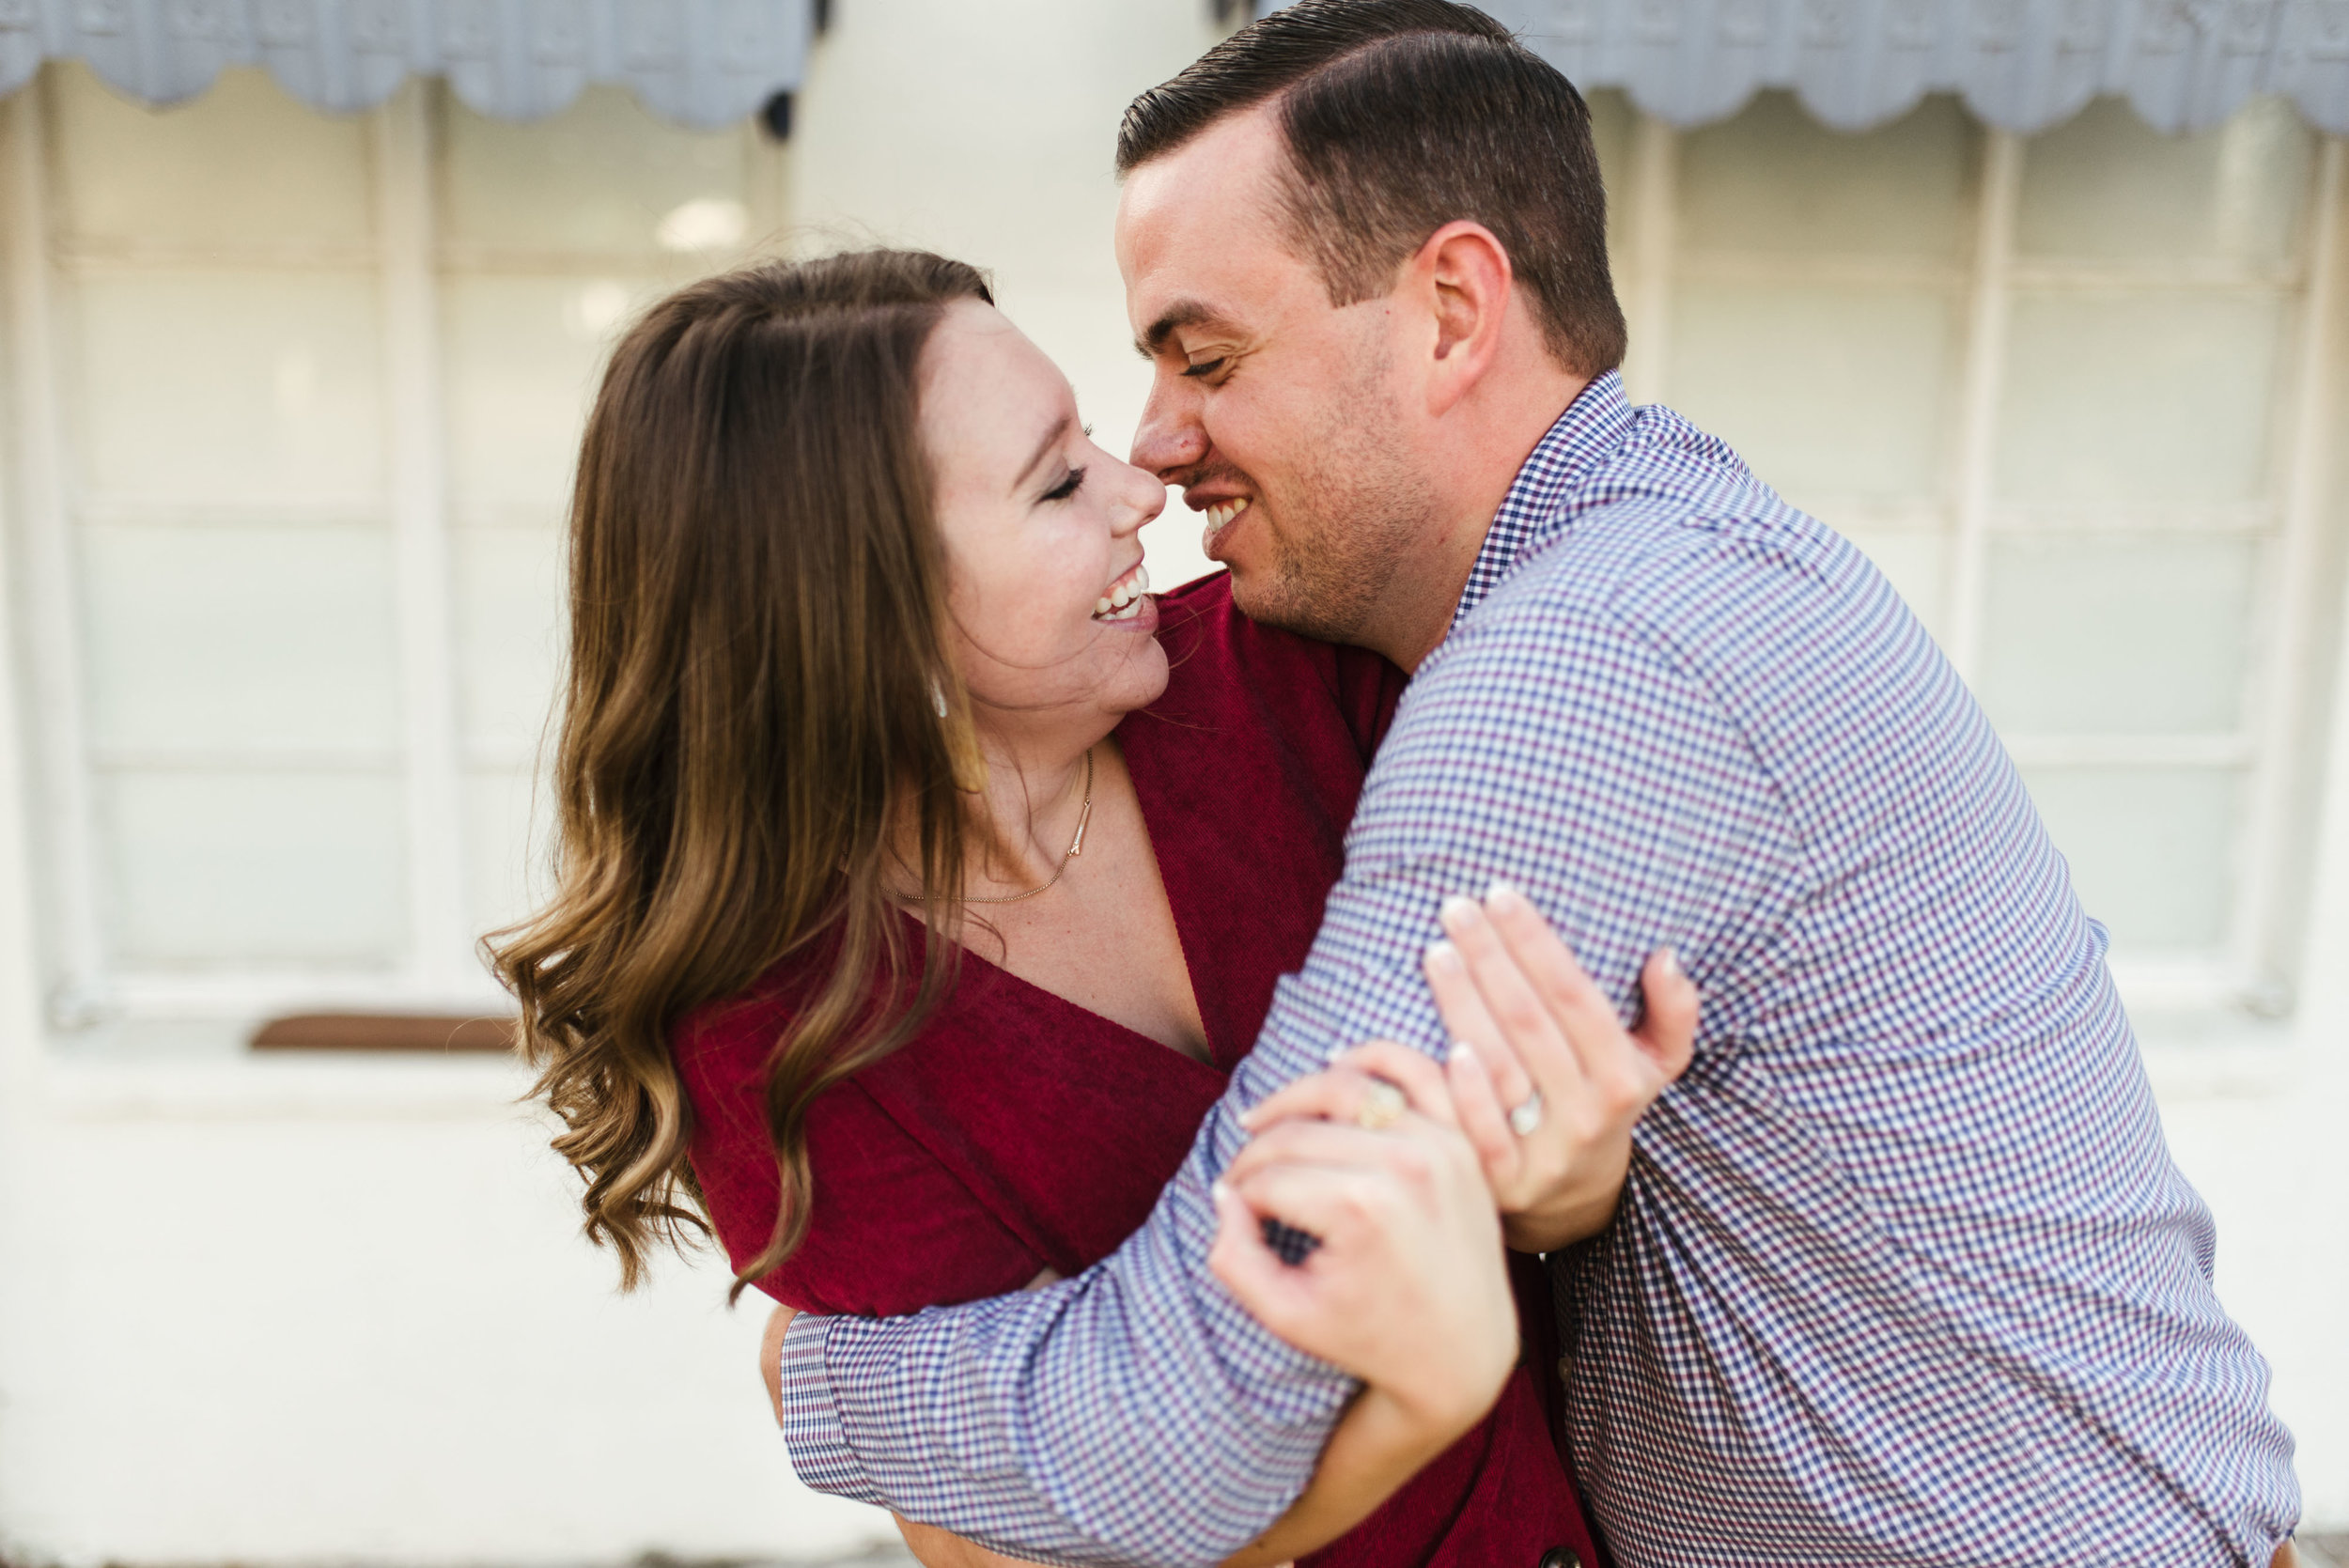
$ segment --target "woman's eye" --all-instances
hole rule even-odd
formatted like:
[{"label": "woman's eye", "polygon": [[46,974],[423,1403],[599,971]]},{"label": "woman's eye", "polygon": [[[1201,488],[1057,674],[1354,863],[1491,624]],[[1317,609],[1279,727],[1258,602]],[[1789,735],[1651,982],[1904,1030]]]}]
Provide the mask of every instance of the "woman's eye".
[{"label": "woman's eye", "polygon": [[1211,375],[1222,366],[1226,362],[1224,358],[1221,357],[1190,364],[1182,373],[1183,377],[1196,379]]},{"label": "woman's eye", "polygon": [[1063,480],[1041,498],[1046,502],[1065,501],[1074,495],[1081,486],[1086,474],[1086,469],[1079,468],[1070,471]]}]

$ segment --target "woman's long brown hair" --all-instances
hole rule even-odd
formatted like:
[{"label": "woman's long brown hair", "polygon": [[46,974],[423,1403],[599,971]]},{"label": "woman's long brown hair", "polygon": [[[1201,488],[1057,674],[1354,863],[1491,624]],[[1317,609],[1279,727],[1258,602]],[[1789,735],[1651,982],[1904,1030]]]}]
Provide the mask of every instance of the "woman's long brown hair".
[{"label": "woman's long brown hair", "polygon": [[[991,297],[977,270],[933,255],[873,250],[799,264],[763,264],[692,285],[654,306],[615,349],[585,428],[569,525],[570,653],[554,771],[556,893],[545,908],[486,942],[498,974],[521,1002],[523,1050],[539,1073],[536,1089],[566,1126],[553,1143],[584,1178],[585,1234],[618,1255],[624,1290],[640,1281],[656,1243],[685,1247],[708,1232],[686,1157],[692,1126],[668,1036],[694,1007],[741,993],[783,956],[812,948],[830,956],[829,976],[807,994],[770,1057],[764,1103],[783,1199],[767,1250],[739,1272],[735,1291],[786,1260],[806,1233],[810,1179],[804,1130],[808,1105],[826,1089],[906,1042],[951,986],[956,949],[940,924],[959,904],[966,828],[956,780],[973,753],[967,701],[944,644],[945,569],[917,422],[921,355],[948,304]],[[929,915],[918,960],[888,888],[918,875]],[[920,864],[907,868],[894,846],[910,822]]]}]

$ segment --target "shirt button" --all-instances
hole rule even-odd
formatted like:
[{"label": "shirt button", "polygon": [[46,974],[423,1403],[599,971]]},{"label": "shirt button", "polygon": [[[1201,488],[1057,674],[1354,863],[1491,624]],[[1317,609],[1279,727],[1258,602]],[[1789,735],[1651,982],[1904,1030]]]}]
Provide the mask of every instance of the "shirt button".
[{"label": "shirt button", "polygon": [[1584,1568],[1582,1560],[1578,1553],[1566,1546],[1556,1546],[1545,1553],[1539,1560],[1536,1568]]}]

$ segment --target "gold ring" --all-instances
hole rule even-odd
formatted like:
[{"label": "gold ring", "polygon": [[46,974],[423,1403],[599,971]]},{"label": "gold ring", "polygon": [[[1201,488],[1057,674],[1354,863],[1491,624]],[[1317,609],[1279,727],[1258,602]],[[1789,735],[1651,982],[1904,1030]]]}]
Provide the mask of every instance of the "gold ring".
[{"label": "gold ring", "polygon": [[1408,1108],[1408,1101],[1403,1092],[1392,1082],[1375,1078],[1357,1113],[1358,1125],[1367,1130],[1382,1130],[1396,1124]]}]

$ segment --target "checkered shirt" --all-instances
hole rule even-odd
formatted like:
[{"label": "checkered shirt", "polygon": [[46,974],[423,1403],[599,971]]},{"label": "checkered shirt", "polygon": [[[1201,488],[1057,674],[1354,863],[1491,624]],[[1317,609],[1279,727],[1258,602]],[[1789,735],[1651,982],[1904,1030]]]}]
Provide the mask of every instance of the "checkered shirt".
[{"label": "checkered shirt", "polygon": [[1694,1065],[1644,1119],[1615,1224],[1557,1257],[1573,1458],[1596,1525],[1624,1568],[2264,1564],[2298,1514],[2290,1436],[2266,1408],[2267,1368],[2212,1293],[2213,1222],[2172,1162],[2104,952],[2013,766],[1970,695],[1897,595],[1853,546],[1761,485],[1730,450],[1663,408],[1632,408],[1611,374],[1587,389],[1532,452],[1495,520],[1447,640],[1417,673],[1366,784],[1320,935],[1145,1227],[1088,1274],[1044,1291],[889,1320],[801,1317],[783,1352],[787,1436],[801,1478],[1020,1554],[1097,1564],[1210,1564],[1255,1537],[1301,1490],[1351,1384],[1257,1327],[1210,1279],[1208,1184],[1239,1146],[1237,1113],[1356,1041],[1388,1035],[1439,1053],[1444,1035],[1417,966],[1441,898],[1506,877],[1530,893],[1629,1014],[1643,956],[1665,943],[1681,953],[1706,999]]}]

